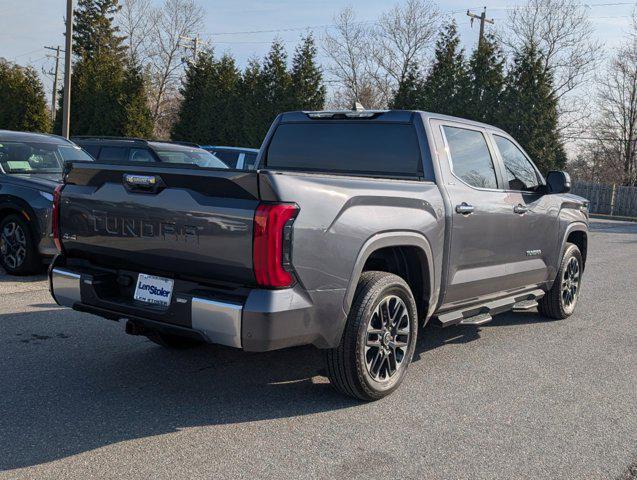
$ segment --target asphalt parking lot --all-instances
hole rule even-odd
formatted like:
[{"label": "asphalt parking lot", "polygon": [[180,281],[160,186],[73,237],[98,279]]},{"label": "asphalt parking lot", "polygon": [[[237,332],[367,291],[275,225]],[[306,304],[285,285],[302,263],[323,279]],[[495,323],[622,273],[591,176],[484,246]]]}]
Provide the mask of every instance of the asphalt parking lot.
[{"label": "asphalt parking lot", "polygon": [[637,455],[637,224],[594,220],[583,289],[576,314],[562,322],[547,321],[534,313],[504,314],[481,328],[465,327],[421,329],[415,360],[400,391],[374,404],[361,404],[333,392],[322,373],[321,354],[310,347],[263,354],[250,354],[219,347],[206,347],[183,352],[166,351],[143,338],[124,335],[121,325],[54,306],[43,277],[17,280],[0,273],[0,478],[329,478],[500,479],[533,478],[604,479],[631,478],[628,472]]}]

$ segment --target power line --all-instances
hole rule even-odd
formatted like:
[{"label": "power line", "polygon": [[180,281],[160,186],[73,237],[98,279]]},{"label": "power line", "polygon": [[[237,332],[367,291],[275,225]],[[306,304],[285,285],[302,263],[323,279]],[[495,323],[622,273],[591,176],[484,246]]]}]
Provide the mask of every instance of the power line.
[{"label": "power line", "polygon": [[14,60],[21,57],[34,53],[38,52],[42,49],[40,48],[38,48],[27,52],[16,55],[13,58]]},{"label": "power line", "polygon": [[[339,25],[333,24],[322,24],[320,25],[310,25],[295,27],[285,27],[269,29],[259,30],[229,31],[213,32],[209,34],[211,37],[229,35],[244,35],[268,33],[280,33],[298,31],[321,29],[335,28]],[[612,2],[610,3],[600,3],[584,4],[586,8],[599,7],[608,7],[617,6],[634,5],[634,2]],[[490,8],[491,10],[502,11],[524,10],[530,8],[523,6],[513,6],[509,7],[498,7]],[[444,12],[440,15],[445,16],[451,16],[467,12],[467,10],[460,9]],[[373,25],[379,23],[375,20],[366,20],[368,21],[352,22],[356,25]],[[467,9],[470,11],[478,9],[480,7]]]}]

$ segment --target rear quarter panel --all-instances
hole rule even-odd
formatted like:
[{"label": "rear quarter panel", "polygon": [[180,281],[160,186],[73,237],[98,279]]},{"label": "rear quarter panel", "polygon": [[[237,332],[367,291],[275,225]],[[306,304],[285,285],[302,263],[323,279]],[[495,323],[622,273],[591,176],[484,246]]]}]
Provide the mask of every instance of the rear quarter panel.
[{"label": "rear quarter panel", "polygon": [[[317,317],[322,322],[333,323],[335,311],[344,319],[347,309],[346,294],[350,286],[358,280],[354,274],[364,246],[370,239],[388,232],[404,232],[422,236],[436,254],[431,260],[434,267],[433,278],[439,278],[444,240],[444,207],[438,187],[434,183],[417,180],[393,180],[319,174],[268,172],[261,172],[261,197],[266,200],[298,203],[300,210],[294,224],[293,251],[293,262],[299,281],[310,296],[314,304],[319,310]],[[437,293],[439,286],[432,288]]]}]

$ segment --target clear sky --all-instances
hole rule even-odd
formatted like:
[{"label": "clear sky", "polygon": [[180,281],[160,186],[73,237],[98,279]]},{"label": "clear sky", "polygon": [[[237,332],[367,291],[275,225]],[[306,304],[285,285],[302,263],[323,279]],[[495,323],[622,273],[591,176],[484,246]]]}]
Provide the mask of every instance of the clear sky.
[{"label": "clear sky", "polygon": [[[218,52],[231,52],[242,66],[250,56],[264,56],[273,38],[278,37],[285,42],[291,52],[306,26],[314,27],[315,34],[318,38],[325,32],[325,25],[331,24],[334,14],[348,5],[353,7],[361,21],[375,20],[381,12],[396,4],[393,0],[199,0],[207,15],[203,37],[211,40]],[[50,69],[54,62],[48,57],[44,45],[63,45],[63,22],[66,0],[0,0],[0,56],[23,65],[33,65],[39,72],[43,68]],[[630,16],[635,4],[625,0],[587,0],[591,19],[597,35],[609,52],[618,45],[630,26]],[[520,4],[521,0],[484,0],[474,3],[464,1],[453,0],[437,2],[443,14],[456,17],[465,47],[472,48],[478,36],[477,23],[472,29],[465,13],[468,7],[477,12],[486,4],[488,17],[494,18],[500,28],[506,20],[507,9]],[[242,32],[287,29],[292,28],[296,30],[274,32],[225,34],[231,32]],[[52,81],[46,80],[45,88],[50,91]]]}]

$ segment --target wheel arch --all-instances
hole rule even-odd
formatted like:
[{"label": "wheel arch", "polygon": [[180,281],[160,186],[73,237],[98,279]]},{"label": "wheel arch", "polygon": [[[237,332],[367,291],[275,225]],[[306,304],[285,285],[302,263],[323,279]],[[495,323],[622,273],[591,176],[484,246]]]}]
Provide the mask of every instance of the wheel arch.
[{"label": "wheel arch", "polygon": [[[424,235],[415,232],[405,231],[382,232],[368,239],[362,247],[357,257],[344,299],[344,312],[349,312],[359,280],[363,272],[369,270],[379,270],[397,274],[403,278],[409,285],[416,300],[420,318],[428,320],[436,303],[434,299],[437,285],[436,286],[432,250],[429,242]],[[417,266],[412,265],[414,261],[418,262]]]},{"label": "wheel arch", "polygon": [[31,229],[32,233],[36,239],[40,237],[40,230],[38,222],[38,218],[35,212],[27,202],[17,197],[4,195],[6,196],[0,196],[0,222],[7,216],[13,214],[21,216],[27,223]]},{"label": "wheel arch", "polygon": [[588,229],[586,224],[582,222],[576,222],[568,225],[562,238],[559,261],[561,261],[563,255],[566,248],[567,243],[573,243],[578,247],[582,256],[582,261],[583,263],[582,268],[584,271],[586,262],[588,245]]}]

